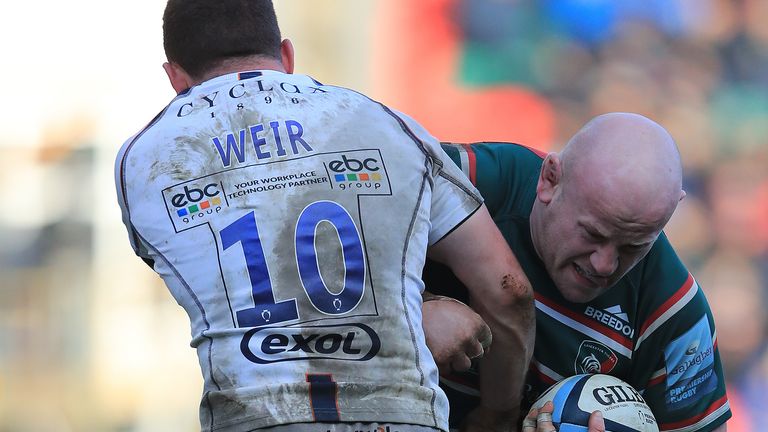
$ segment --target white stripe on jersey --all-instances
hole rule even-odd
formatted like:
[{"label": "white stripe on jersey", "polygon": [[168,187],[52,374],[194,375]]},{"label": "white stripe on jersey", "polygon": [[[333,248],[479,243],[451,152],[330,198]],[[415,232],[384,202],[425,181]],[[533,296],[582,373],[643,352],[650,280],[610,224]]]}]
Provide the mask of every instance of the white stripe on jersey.
[{"label": "white stripe on jersey", "polygon": [[476,397],[480,397],[480,393],[478,389],[465,385],[459,383],[446,378],[441,377],[439,382],[447,387],[465,394]]},{"label": "white stripe on jersey", "polygon": [[700,430],[701,428],[720,416],[730,409],[727,399],[724,404],[697,422],[691,425],[680,428],[674,429],[660,429],[664,432],[692,432]]},{"label": "white stripe on jersey", "polygon": [[666,311],[647,328],[639,337],[635,345],[635,349],[639,348],[643,341],[649,337],[657,330],[668,320],[674,316],[694,298],[699,289],[699,285],[694,279],[688,291],[684,294],[682,298]]},{"label": "white stripe on jersey", "polygon": [[543,364],[534,358],[531,360],[539,372],[553,380],[555,382],[559,382],[565,378]]},{"label": "white stripe on jersey", "polygon": [[551,308],[538,300],[535,301],[536,308],[552,318],[569,327],[593,338],[594,339],[603,343],[618,353],[621,354],[630,359],[632,358],[632,350],[619,343],[607,336],[589,327],[570,318]]},{"label": "white stripe on jersey", "polygon": [[460,163],[460,167],[466,178],[470,178],[470,166],[469,157],[467,151],[464,147],[459,145],[460,146],[455,146],[459,153]]}]

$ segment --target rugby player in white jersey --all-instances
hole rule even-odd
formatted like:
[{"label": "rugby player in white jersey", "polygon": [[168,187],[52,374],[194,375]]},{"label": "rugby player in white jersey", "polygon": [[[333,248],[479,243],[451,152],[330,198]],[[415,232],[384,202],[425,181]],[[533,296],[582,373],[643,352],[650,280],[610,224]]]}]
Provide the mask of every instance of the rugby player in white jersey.
[{"label": "rugby player in white jersey", "polygon": [[[532,352],[533,328],[532,290],[518,263],[491,220],[479,194],[441,150],[439,143],[412,120],[352,90],[321,84],[308,76],[293,74],[293,46],[281,37],[270,0],[169,0],[164,16],[165,71],[178,96],[120,150],[116,163],[117,193],[133,250],[161,276],[175,299],[187,311],[204,381],[200,412],[202,431],[355,431],[445,431],[448,427],[448,401],[438,385],[438,371],[421,327],[421,273],[426,254],[450,266],[470,289],[473,305],[493,331],[493,347],[483,360],[482,404],[464,430],[514,430],[525,370],[508,367],[507,360],[518,355],[526,366]],[[462,366],[484,351],[478,336],[454,355],[455,347],[433,344],[441,362]]]}]

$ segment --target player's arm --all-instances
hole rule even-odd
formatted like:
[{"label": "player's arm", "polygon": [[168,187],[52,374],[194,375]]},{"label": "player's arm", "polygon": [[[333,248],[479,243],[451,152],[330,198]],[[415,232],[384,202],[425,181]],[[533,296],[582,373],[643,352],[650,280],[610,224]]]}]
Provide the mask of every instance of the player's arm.
[{"label": "player's arm", "polygon": [[471,305],[487,323],[493,335],[492,347],[480,362],[480,373],[481,405],[470,418],[472,419],[465,430],[515,430],[517,423],[525,375],[533,350],[535,326],[532,288],[520,266],[483,205],[463,223],[429,249],[430,258],[447,265],[469,290]]}]

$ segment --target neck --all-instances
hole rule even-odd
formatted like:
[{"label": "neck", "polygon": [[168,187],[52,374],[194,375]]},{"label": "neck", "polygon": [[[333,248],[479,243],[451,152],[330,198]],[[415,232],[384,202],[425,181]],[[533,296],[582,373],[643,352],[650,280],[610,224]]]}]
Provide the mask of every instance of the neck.
[{"label": "neck", "polygon": [[247,57],[241,57],[223,60],[207,71],[199,78],[195,80],[195,85],[213,78],[233,73],[251,70],[272,70],[285,73],[285,69],[281,61],[270,57],[260,56],[251,56]]},{"label": "neck", "polygon": [[541,218],[541,205],[537,198],[534,202],[529,219],[529,227],[531,239],[536,254],[541,261],[542,258],[538,244],[539,242],[539,232],[541,228],[540,224],[538,222]]}]

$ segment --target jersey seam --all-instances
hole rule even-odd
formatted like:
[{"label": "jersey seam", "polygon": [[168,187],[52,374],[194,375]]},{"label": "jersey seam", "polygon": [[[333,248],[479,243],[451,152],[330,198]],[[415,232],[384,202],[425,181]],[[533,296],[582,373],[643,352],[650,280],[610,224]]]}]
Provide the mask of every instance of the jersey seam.
[{"label": "jersey seam", "polygon": [[[211,327],[204,308],[197,296],[186,281],[172,263],[150,243],[147,241],[136,230],[136,235],[165,262],[191,297],[200,311],[203,321],[205,325],[205,329],[201,333],[202,337],[209,340],[208,349],[208,367],[211,380],[216,386],[219,391],[221,387],[216,380],[213,374],[212,357],[212,352],[213,338],[206,335],[206,331],[210,330]],[[209,410],[211,417],[211,426],[213,426],[213,419],[214,413],[212,408],[209,403]]]},{"label": "jersey seam", "polygon": [[[424,372],[421,367],[419,351],[419,345],[416,340],[414,327],[408,309],[406,294],[406,287],[408,251],[413,230],[420,206],[423,198],[427,180],[428,169],[423,175],[420,187],[419,192],[408,228],[402,252],[401,271],[401,300],[406,320],[408,325],[412,343],[414,347],[416,368],[420,376],[420,386],[424,387],[425,379]],[[436,428],[437,426],[437,419],[435,411],[435,402],[436,396],[434,388],[428,388],[432,393],[430,404],[431,414]],[[425,165],[429,163],[425,159]]]}]

